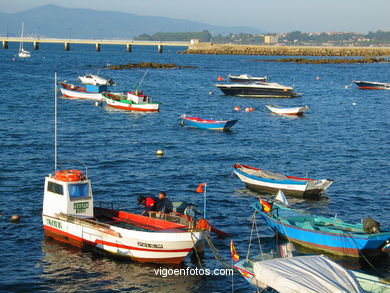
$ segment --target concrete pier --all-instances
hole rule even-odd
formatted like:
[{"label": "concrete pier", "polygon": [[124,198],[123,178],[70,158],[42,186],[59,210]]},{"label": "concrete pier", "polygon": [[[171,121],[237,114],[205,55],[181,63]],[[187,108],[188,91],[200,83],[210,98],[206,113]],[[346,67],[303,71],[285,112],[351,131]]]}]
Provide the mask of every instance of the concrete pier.
[{"label": "concrete pier", "polygon": [[35,50],[39,50],[39,42],[38,41],[34,41],[33,44],[33,49]]},{"label": "concrete pier", "polygon": [[163,51],[163,46],[160,44],[159,43],[157,49],[158,53],[162,53]]},{"label": "concrete pier", "polygon": [[4,40],[3,39],[2,44],[3,49],[8,49],[8,41]]},{"label": "concrete pier", "polygon": [[128,52],[132,52],[132,45],[131,44],[127,44],[126,47],[126,51]]},{"label": "concrete pier", "polygon": [[99,52],[100,52],[101,48],[101,45],[98,43],[96,43],[96,51]]},{"label": "concrete pier", "polygon": [[69,42],[65,42],[64,45],[64,49],[65,51],[69,51],[70,49],[70,43]]}]

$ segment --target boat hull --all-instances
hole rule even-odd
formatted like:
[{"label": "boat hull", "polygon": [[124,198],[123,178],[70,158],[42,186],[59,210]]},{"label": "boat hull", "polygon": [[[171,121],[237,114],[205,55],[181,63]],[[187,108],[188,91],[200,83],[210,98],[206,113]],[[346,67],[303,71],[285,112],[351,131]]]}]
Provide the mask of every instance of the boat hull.
[{"label": "boat hull", "polygon": [[260,215],[275,232],[289,239],[289,241],[293,242],[308,248],[318,250],[336,255],[352,257],[359,257],[363,255],[367,255],[371,256],[376,255],[380,255],[383,253],[381,248],[386,241],[390,236],[390,233],[369,234],[361,233],[351,233],[339,231],[336,233],[307,229],[289,224],[283,223],[269,213],[264,213],[258,203],[253,206],[259,213]]},{"label": "boat hull", "polygon": [[238,176],[241,181],[245,184],[248,189],[261,193],[267,193],[276,194],[280,189],[286,195],[290,196],[311,198],[320,196],[331,183],[329,183],[333,181],[325,179],[321,180],[323,183],[321,186],[312,188],[310,186],[310,181],[279,180],[270,179],[257,177],[257,176],[250,175],[238,169],[233,168],[234,173]]},{"label": "boat hull", "polygon": [[360,89],[364,89],[379,90],[390,90],[390,83],[373,82],[363,81],[353,81]]},{"label": "boat hull", "polygon": [[159,111],[160,104],[158,103],[142,103],[138,104],[129,102],[113,100],[113,99],[106,98],[107,106],[115,108],[120,109],[131,111],[155,112]]},{"label": "boat hull", "polygon": [[104,99],[102,93],[95,93],[87,92],[75,91],[63,88],[64,87],[59,86],[60,92],[61,90],[62,95],[68,98],[81,99],[99,101],[103,101]]},{"label": "boat hull", "polygon": [[183,117],[182,117],[184,124],[197,128],[215,130],[228,130],[239,120],[219,121],[212,122],[202,121],[194,121],[190,119]]},{"label": "boat hull", "polygon": [[308,107],[307,106],[303,107],[284,108],[280,107],[276,107],[268,105],[265,106],[272,112],[272,113],[280,115],[284,115],[299,116],[304,114],[308,109]]},{"label": "boat hull", "polygon": [[87,249],[100,250],[106,253],[140,262],[161,263],[167,263],[178,264],[182,262],[192,249],[197,242],[203,237],[203,232],[183,232],[185,233],[159,232],[153,231],[149,232],[132,230],[128,230],[114,226],[107,228],[97,227],[69,222],[60,218],[52,217],[43,215],[43,226],[45,235],[58,241],[77,247]]},{"label": "boat hull", "polygon": [[231,87],[233,86],[225,85],[215,85],[226,95],[232,96],[255,97],[271,97],[290,98],[295,96],[296,94],[290,89],[278,89],[255,87],[237,86]]}]

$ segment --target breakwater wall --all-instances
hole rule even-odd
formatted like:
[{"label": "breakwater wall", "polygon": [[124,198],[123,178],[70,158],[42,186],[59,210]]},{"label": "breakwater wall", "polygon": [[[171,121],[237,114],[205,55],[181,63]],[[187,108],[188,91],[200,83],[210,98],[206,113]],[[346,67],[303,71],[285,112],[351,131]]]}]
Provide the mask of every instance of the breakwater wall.
[{"label": "breakwater wall", "polygon": [[197,45],[192,45],[188,47],[188,49],[178,53],[187,54],[200,54],[223,55],[264,55],[287,56],[327,56],[344,57],[353,56],[362,57],[383,56],[390,57],[390,47],[327,47],[279,46],[268,46],[246,45],[227,45],[207,43],[206,44],[200,43]]}]

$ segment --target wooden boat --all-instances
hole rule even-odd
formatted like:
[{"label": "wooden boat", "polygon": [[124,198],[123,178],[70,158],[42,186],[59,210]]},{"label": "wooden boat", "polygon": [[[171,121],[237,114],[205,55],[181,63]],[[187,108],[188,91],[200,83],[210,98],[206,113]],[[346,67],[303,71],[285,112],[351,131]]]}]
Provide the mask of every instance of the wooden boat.
[{"label": "wooden boat", "polygon": [[255,82],[257,83],[250,83],[246,84],[244,83],[222,84],[214,84],[226,95],[238,96],[251,97],[282,97],[289,98],[293,97],[297,95],[292,87],[284,86],[277,83]]},{"label": "wooden boat", "polygon": [[[163,219],[151,216],[147,217],[118,210],[94,207],[91,183],[87,176],[77,170],[61,170],[45,178],[45,186],[42,217],[45,235],[59,241],[81,248],[90,248],[100,250],[112,254],[141,262],[168,263],[181,263],[199,240],[203,239],[208,231],[208,227],[196,227],[191,229],[180,221],[174,222],[175,217],[168,215]],[[165,219],[169,216],[171,221]]]},{"label": "wooden boat", "polygon": [[267,104],[266,106],[272,113],[282,115],[292,115],[299,116],[304,114],[309,108],[308,106],[300,107],[284,107],[273,105],[269,105]]},{"label": "wooden boat", "polygon": [[107,86],[112,86],[116,85],[114,81],[110,78],[111,79],[107,79],[97,75],[87,74],[88,75],[80,76],[77,78],[84,84],[88,84],[98,86],[104,85]]},{"label": "wooden boat", "polygon": [[106,91],[107,91],[107,86],[96,86],[87,84],[85,87],[67,83],[63,82],[58,82],[58,86],[63,96],[70,98],[79,99],[83,99],[99,101],[103,101],[104,99],[103,95],[101,94]]},{"label": "wooden boat", "polygon": [[301,256],[285,258],[274,258],[273,254],[263,254],[253,258],[247,258],[237,262],[234,266],[248,282],[250,284],[257,289],[274,291],[282,293],[293,292],[316,292],[320,293],[333,292],[365,292],[380,293],[389,292],[390,288],[389,282],[378,277],[355,271],[344,268],[335,262],[322,255]]},{"label": "wooden boat", "polygon": [[255,191],[269,193],[277,193],[280,189],[285,195],[305,197],[313,197],[321,195],[334,181],[330,179],[323,179],[319,180],[307,178],[294,177],[255,168],[250,166],[238,163],[233,166],[234,173],[246,184],[247,188]]},{"label": "wooden boat", "polygon": [[360,81],[352,81],[361,89],[365,89],[380,90],[378,89],[386,90],[390,90],[390,83],[378,82]]},{"label": "wooden boat", "polygon": [[357,257],[364,255],[379,255],[390,252],[390,231],[368,234],[365,230],[362,224],[350,224],[336,218],[322,217],[304,213],[273,203],[272,208],[269,212],[264,211],[260,201],[252,205],[252,206],[272,229],[279,234],[289,239],[290,241],[309,248],[342,256]]},{"label": "wooden boat", "polygon": [[182,121],[181,123],[183,127],[186,124],[193,127],[198,128],[208,129],[215,130],[228,130],[239,120],[217,120],[205,119],[198,117],[191,117],[184,114],[182,116],[181,114]]},{"label": "wooden boat", "polygon": [[[23,41],[21,41],[19,46],[19,50],[18,55],[20,58],[30,58],[31,56],[30,52],[24,49],[23,46]],[[23,38],[24,28],[24,23],[22,23],[21,39]]]},{"label": "wooden boat", "polygon": [[267,80],[267,76],[259,77],[255,77],[248,74],[242,74],[238,76],[230,75],[229,73],[228,78],[229,78],[231,82],[243,82],[247,83],[254,82],[266,82]]},{"label": "wooden boat", "polygon": [[127,94],[121,93],[104,93],[103,95],[106,101],[108,106],[121,109],[132,111],[137,111],[152,112],[159,111],[160,103],[154,102],[147,96],[142,93],[143,92],[134,91],[132,92],[127,92]]}]

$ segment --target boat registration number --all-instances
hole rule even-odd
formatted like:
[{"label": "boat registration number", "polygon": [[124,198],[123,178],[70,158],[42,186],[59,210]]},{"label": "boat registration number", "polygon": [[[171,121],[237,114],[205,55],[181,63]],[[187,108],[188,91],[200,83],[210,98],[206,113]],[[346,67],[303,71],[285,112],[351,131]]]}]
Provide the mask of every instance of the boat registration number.
[{"label": "boat registration number", "polygon": [[163,248],[163,245],[161,244],[153,244],[141,242],[137,242],[138,246],[152,248]]},{"label": "boat registration number", "polygon": [[89,202],[77,202],[79,203],[74,203],[74,208],[76,213],[85,213],[89,206]]}]

